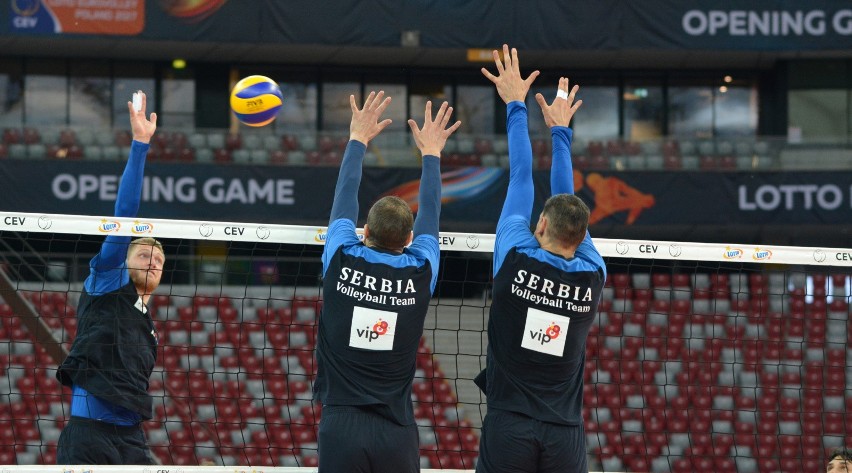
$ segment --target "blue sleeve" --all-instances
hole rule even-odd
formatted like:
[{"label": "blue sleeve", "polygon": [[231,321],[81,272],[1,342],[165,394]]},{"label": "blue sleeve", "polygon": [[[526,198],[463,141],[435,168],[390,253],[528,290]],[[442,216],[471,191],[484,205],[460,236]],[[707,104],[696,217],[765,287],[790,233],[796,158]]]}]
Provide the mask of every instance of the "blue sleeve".
[{"label": "blue sleeve", "polygon": [[532,210],[534,198],[534,189],[532,175],[532,149],[528,131],[528,123],[527,110],[525,104],[519,101],[509,102],[507,109],[507,129],[510,164],[509,183],[504,204],[498,224],[495,242],[494,261],[494,275],[498,271],[505,257],[512,248],[521,244],[528,244],[530,238],[537,244],[529,228],[530,217]]},{"label": "blue sleeve", "polygon": [[594,244],[588,230],[584,239],[575,251],[575,257],[580,257],[597,265],[602,269],[604,278],[606,278],[606,266],[602,256],[601,255]]},{"label": "blue sleeve", "polygon": [[532,149],[528,129],[528,118],[525,104],[519,101],[509,102],[507,109],[507,129],[510,165],[509,185],[501,214],[500,220],[513,215],[523,216],[528,222],[532,211],[534,196],[534,191],[532,175]]},{"label": "blue sleeve", "polygon": [[496,233],[493,260],[493,276],[497,274],[504,261],[507,254],[512,248],[521,247],[540,247],[530,228],[528,219],[516,215],[501,219],[498,225]]},{"label": "blue sleeve", "polygon": [[415,237],[422,235],[432,235],[437,239],[439,235],[439,223],[441,199],[441,190],[440,162],[438,157],[428,155],[423,157],[423,167],[419,193],[419,209],[415,220],[413,229]]},{"label": "blue sleeve", "polygon": [[353,245],[358,244],[360,240],[357,235],[354,221],[344,218],[333,221],[327,229],[327,236],[322,256],[322,276],[324,277],[333,256],[339,247],[346,245]]},{"label": "blue sleeve", "polygon": [[[86,291],[95,295],[114,291],[129,282],[129,276],[124,266],[131,237],[110,235],[105,238],[100,251],[90,262],[90,273],[85,282]],[[135,217],[138,212],[141,200],[145,161],[149,145],[133,140],[127,163],[118,188],[114,211],[116,217]]]},{"label": "blue sleeve", "polygon": [[415,237],[411,245],[405,250],[408,252],[424,258],[429,261],[432,272],[430,285],[430,289],[433,295],[439,272],[440,257],[439,244],[437,237],[430,234],[422,234]]},{"label": "blue sleeve", "polygon": [[323,250],[322,259],[323,267],[321,272],[324,277],[331,259],[339,247],[348,244],[357,244],[359,240],[355,228],[359,211],[358,194],[362,173],[362,163],[367,147],[362,143],[355,140],[350,140],[345,151],[336,185],[325,245]]},{"label": "blue sleeve", "polygon": [[347,219],[355,223],[358,217],[359,208],[358,195],[362,174],[362,163],[367,147],[362,143],[355,140],[350,140],[347,146],[343,157],[335,191],[332,209],[329,221],[329,225],[337,219]]},{"label": "blue sleeve", "polygon": [[551,195],[562,194],[574,194],[574,185],[572,164],[571,157],[571,144],[573,135],[573,131],[567,127],[556,126],[551,129],[552,141],[551,193]]}]

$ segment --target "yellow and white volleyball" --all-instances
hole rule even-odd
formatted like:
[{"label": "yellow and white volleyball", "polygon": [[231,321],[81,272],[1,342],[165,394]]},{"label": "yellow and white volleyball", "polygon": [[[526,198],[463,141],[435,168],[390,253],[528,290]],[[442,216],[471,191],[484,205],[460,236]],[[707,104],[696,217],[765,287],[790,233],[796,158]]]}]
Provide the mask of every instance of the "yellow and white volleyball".
[{"label": "yellow and white volleyball", "polygon": [[230,100],[231,109],[239,121],[249,126],[258,127],[266,125],[274,121],[283,104],[283,96],[277,83],[268,77],[257,75],[253,75],[242,79],[235,85],[231,93]]}]

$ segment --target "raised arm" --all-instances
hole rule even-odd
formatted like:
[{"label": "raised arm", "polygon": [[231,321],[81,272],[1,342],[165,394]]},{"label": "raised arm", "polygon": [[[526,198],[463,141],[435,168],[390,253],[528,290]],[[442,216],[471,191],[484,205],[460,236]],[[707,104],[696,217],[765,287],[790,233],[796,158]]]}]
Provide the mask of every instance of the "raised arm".
[{"label": "raised arm", "polygon": [[440,154],[444,147],[448,138],[459,128],[461,122],[457,121],[451,126],[447,128],[453,109],[445,101],[441,106],[433,121],[432,116],[432,104],[429,100],[426,105],[424,122],[422,130],[412,118],[408,122],[415,142],[422,155],[423,167],[419,195],[419,209],[413,226],[414,238],[424,233],[438,238],[441,197]]},{"label": "raised arm", "polygon": [[391,101],[390,97],[385,98],[383,90],[377,93],[373,91],[368,96],[363,107],[359,109],[355,101],[354,95],[350,95],[350,104],[352,112],[352,119],[350,125],[350,140],[345,151],[336,187],[322,259],[324,276],[332,257],[339,247],[350,242],[358,243],[355,227],[359,211],[358,195],[362,174],[362,163],[369,142],[391,123],[391,119],[378,120]]},{"label": "raised arm", "polygon": [[369,94],[362,109],[358,108],[354,95],[350,95],[350,105],[353,113],[350,128],[350,139],[343,157],[336,187],[329,223],[339,219],[348,219],[355,223],[358,217],[359,206],[357,197],[362,174],[362,162],[369,142],[391,123],[391,119],[386,119],[380,122],[377,120],[391,102],[391,97],[384,98],[383,90],[377,93],[373,91]]},{"label": "raised arm", "polygon": [[520,74],[517,50],[504,45],[502,62],[498,51],[492,51],[498,75],[494,75],[482,67],[482,73],[495,84],[499,95],[507,105],[507,128],[510,164],[510,177],[508,190],[500,218],[501,223],[505,218],[514,215],[519,215],[529,222],[534,196],[532,173],[532,150],[528,130],[527,110],[524,102],[529,89],[539,72],[535,70],[524,80]]},{"label": "raised arm", "polygon": [[561,193],[574,194],[573,174],[571,158],[571,146],[573,131],[568,127],[574,114],[582,104],[582,100],[574,102],[579,86],[575,85],[568,94],[569,81],[566,77],[560,77],[556,97],[549,106],[541,93],[536,94],[536,99],[542,111],[546,125],[551,128],[552,143],[551,193],[555,195]]},{"label": "raised arm", "polygon": [[[151,113],[150,119],[146,118],[147,98],[143,92],[138,91],[141,97],[142,108],[138,111],[133,108],[132,102],[127,102],[133,139],[127,162],[118,189],[114,212],[116,217],[135,217],[138,212],[141,200],[145,161],[151,138],[156,130],[157,118],[156,113]],[[96,270],[110,270],[118,267],[124,262],[130,237],[110,235],[106,237],[100,253],[93,261],[92,268]]]}]

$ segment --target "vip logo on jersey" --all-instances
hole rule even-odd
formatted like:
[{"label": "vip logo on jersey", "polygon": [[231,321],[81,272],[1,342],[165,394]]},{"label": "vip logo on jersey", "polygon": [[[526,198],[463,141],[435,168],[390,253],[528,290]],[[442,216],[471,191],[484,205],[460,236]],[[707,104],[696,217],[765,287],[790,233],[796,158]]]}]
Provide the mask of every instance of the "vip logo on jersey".
[{"label": "vip logo on jersey", "polygon": [[562,357],[564,350],[566,340],[566,336],[560,336],[565,329],[567,331],[570,322],[570,318],[550,313],[534,308],[528,308],[526,321],[521,347],[545,354]]},{"label": "vip logo on jersey", "polygon": [[131,232],[134,234],[141,234],[152,233],[154,227],[153,224],[146,222],[141,222],[137,220],[134,223],[131,228]]},{"label": "vip logo on jersey", "polygon": [[105,219],[102,219],[100,224],[98,230],[103,233],[113,233],[119,231],[121,226],[119,221],[109,221]]},{"label": "vip logo on jersey", "polygon": [[355,306],[353,310],[352,324],[351,325],[349,346],[362,349],[382,351],[392,350],[396,327],[397,313]]},{"label": "vip logo on jersey", "polygon": [[559,325],[558,325],[554,322],[552,322],[545,332],[546,336],[550,338],[550,339],[554,339],[558,338],[560,331],[561,330]]},{"label": "vip logo on jersey", "polygon": [[384,320],[379,319],[372,329],[372,332],[378,336],[382,336],[386,334],[388,329],[388,325],[387,321],[382,321]]}]

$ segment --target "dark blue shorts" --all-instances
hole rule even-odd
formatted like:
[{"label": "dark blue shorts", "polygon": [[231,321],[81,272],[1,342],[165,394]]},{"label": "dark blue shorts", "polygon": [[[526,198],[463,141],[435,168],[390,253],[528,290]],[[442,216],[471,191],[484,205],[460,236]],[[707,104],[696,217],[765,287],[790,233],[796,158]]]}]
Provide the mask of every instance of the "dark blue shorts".
[{"label": "dark blue shorts", "polygon": [[149,450],[141,425],[127,426],[121,426],[91,419],[72,416],[68,423],[62,431],[57,444],[57,464],[124,465],[152,465],[156,464]]},{"label": "dark blue shorts", "polygon": [[583,425],[572,426],[555,424],[538,421],[527,416],[497,409],[489,409],[484,421],[480,441],[480,453],[476,468],[476,473],[588,473],[588,469],[585,436]]},{"label": "dark blue shorts", "polygon": [[319,473],[412,473],[420,471],[419,460],[419,436],[416,424],[405,426],[400,425],[366,407],[346,406],[323,406],[319,429],[318,443],[319,455]]}]

